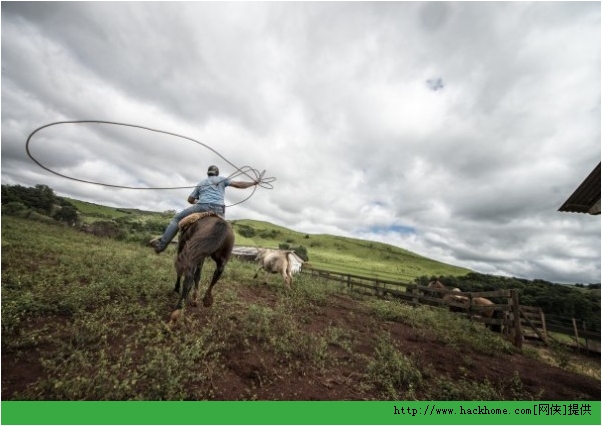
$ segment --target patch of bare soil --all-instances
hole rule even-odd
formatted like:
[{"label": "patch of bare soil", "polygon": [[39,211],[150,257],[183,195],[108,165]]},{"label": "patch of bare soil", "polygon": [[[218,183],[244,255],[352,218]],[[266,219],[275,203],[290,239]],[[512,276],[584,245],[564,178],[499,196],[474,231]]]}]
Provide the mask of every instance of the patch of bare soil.
[{"label": "patch of bare soil", "polygon": [[[350,400],[379,399],[361,382],[366,365],[361,356],[373,357],[376,344],[376,325],[383,331],[383,322],[376,320],[362,305],[346,295],[331,295],[328,306],[315,306],[315,314],[299,323],[307,333],[317,333],[331,326],[338,327],[353,336],[354,356],[336,346],[329,346],[329,352],[338,358],[335,367],[321,369],[308,365],[303,365],[291,374],[280,377],[272,372],[282,369],[277,357],[260,349],[242,353],[234,349],[224,354],[228,372],[216,381],[214,398],[222,400],[235,400],[251,398],[262,400]],[[570,372],[520,354],[502,354],[490,356],[464,350],[460,351],[404,324],[389,321],[384,323],[385,328],[404,355],[420,361],[430,376],[445,377],[449,379],[482,382],[486,378],[497,388],[502,390],[505,399],[513,399],[515,390],[510,386],[516,374],[520,380],[522,389],[540,400],[600,400],[601,390],[600,382],[591,377]],[[277,298],[266,286],[241,287],[239,296],[250,303],[272,306],[276,303]],[[466,368],[460,360],[471,358],[470,367]]]},{"label": "patch of bare soil", "polygon": [[[234,339],[223,347],[219,354],[220,372],[210,377],[210,383],[203,383],[201,387],[210,390],[199,393],[204,398],[219,400],[361,400],[383,399],[384,392],[375,388],[373,383],[368,383],[366,373],[369,362],[374,356],[379,334],[388,333],[398,350],[416,362],[428,386],[437,386],[437,377],[453,382],[481,383],[486,379],[508,400],[516,399],[516,386],[511,385],[517,377],[522,390],[537,399],[553,401],[586,400],[600,401],[601,392],[600,381],[587,376],[566,371],[522,354],[501,354],[490,356],[448,345],[428,333],[397,322],[376,320],[363,304],[344,294],[331,295],[327,304],[312,306],[312,315],[297,316],[299,327],[308,335],[315,335],[334,328],[345,334],[348,346],[330,342],[326,348],[329,361],[327,365],[317,365],[302,358],[284,357],[251,338],[243,344]],[[24,347],[2,352],[2,399],[10,399],[11,395],[24,390],[45,374],[39,360],[39,347],[35,349]],[[267,307],[276,307],[279,298],[269,286],[255,285],[238,287],[238,298],[246,303]],[[417,389],[414,396],[419,399],[431,399],[428,389]],[[202,321],[208,317],[203,307],[189,312]]]}]

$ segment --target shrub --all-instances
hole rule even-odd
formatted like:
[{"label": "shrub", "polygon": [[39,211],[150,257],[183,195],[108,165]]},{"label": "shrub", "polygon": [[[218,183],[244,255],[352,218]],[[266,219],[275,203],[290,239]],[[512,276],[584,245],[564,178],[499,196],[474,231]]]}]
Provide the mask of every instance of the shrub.
[{"label": "shrub", "polygon": [[7,215],[19,216],[23,214],[27,208],[23,203],[16,201],[12,201],[2,205],[2,213],[9,214]]},{"label": "shrub", "polygon": [[78,211],[74,206],[70,205],[65,205],[56,210],[57,211],[53,214],[53,218],[61,222],[64,222],[71,225],[75,225],[78,221]]},{"label": "shrub", "polygon": [[273,239],[277,238],[280,234],[280,232],[276,230],[269,230],[271,231],[266,230],[262,230],[259,234],[260,237],[266,239]]},{"label": "shrub", "polygon": [[296,247],[293,249],[296,254],[299,255],[306,263],[309,259],[307,249],[307,248],[301,245],[297,247]]},{"label": "shrub", "polygon": [[255,236],[256,232],[253,228],[247,225],[238,225],[238,233],[242,236],[247,238],[251,238]]}]

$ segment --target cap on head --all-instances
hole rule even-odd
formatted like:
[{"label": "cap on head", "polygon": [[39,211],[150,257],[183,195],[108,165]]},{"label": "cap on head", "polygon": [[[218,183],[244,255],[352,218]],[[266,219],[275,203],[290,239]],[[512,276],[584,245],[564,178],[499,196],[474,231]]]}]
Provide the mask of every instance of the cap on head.
[{"label": "cap on head", "polygon": [[218,176],[219,174],[219,170],[217,166],[213,165],[212,165],[208,168],[207,172],[208,176]]}]

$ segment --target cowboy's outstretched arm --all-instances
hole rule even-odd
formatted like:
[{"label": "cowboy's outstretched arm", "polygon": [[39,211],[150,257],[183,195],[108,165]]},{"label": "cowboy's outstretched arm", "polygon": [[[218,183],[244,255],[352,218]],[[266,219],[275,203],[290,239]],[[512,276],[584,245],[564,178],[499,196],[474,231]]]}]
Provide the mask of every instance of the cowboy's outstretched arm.
[{"label": "cowboy's outstretched arm", "polygon": [[237,188],[244,189],[258,184],[258,182],[252,181],[254,182],[235,181],[231,181],[229,186],[231,186]]}]

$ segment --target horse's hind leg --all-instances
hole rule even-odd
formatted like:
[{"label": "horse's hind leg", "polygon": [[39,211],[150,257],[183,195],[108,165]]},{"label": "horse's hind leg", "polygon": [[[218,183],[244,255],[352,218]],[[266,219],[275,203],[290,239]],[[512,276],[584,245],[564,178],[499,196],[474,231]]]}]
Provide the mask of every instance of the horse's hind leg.
[{"label": "horse's hind leg", "polygon": [[205,307],[209,307],[213,305],[212,288],[217,282],[220,278],[226,266],[227,260],[219,259],[214,259],[216,262],[216,268],[212,277],[212,279],[203,299],[203,304]]},{"label": "horse's hind leg", "polygon": [[199,285],[201,277],[201,274],[204,262],[204,259],[202,259],[197,267],[195,271],[194,278],[194,289],[191,296],[191,305],[195,307],[198,306],[199,292]]},{"label": "horse's hind leg", "polygon": [[171,315],[169,323],[173,325],[181,316],[187,297],[192,287],[193,283],[193,270],[189,270],[185,275],[183,285],[182,292],[174,310]]},{"label": "horse's hind leg", "polygon": [[174,292],[179,294],[180,292],[180,287],[181,275],[178,275],[175,284],[173,292],[174,290]]}]

